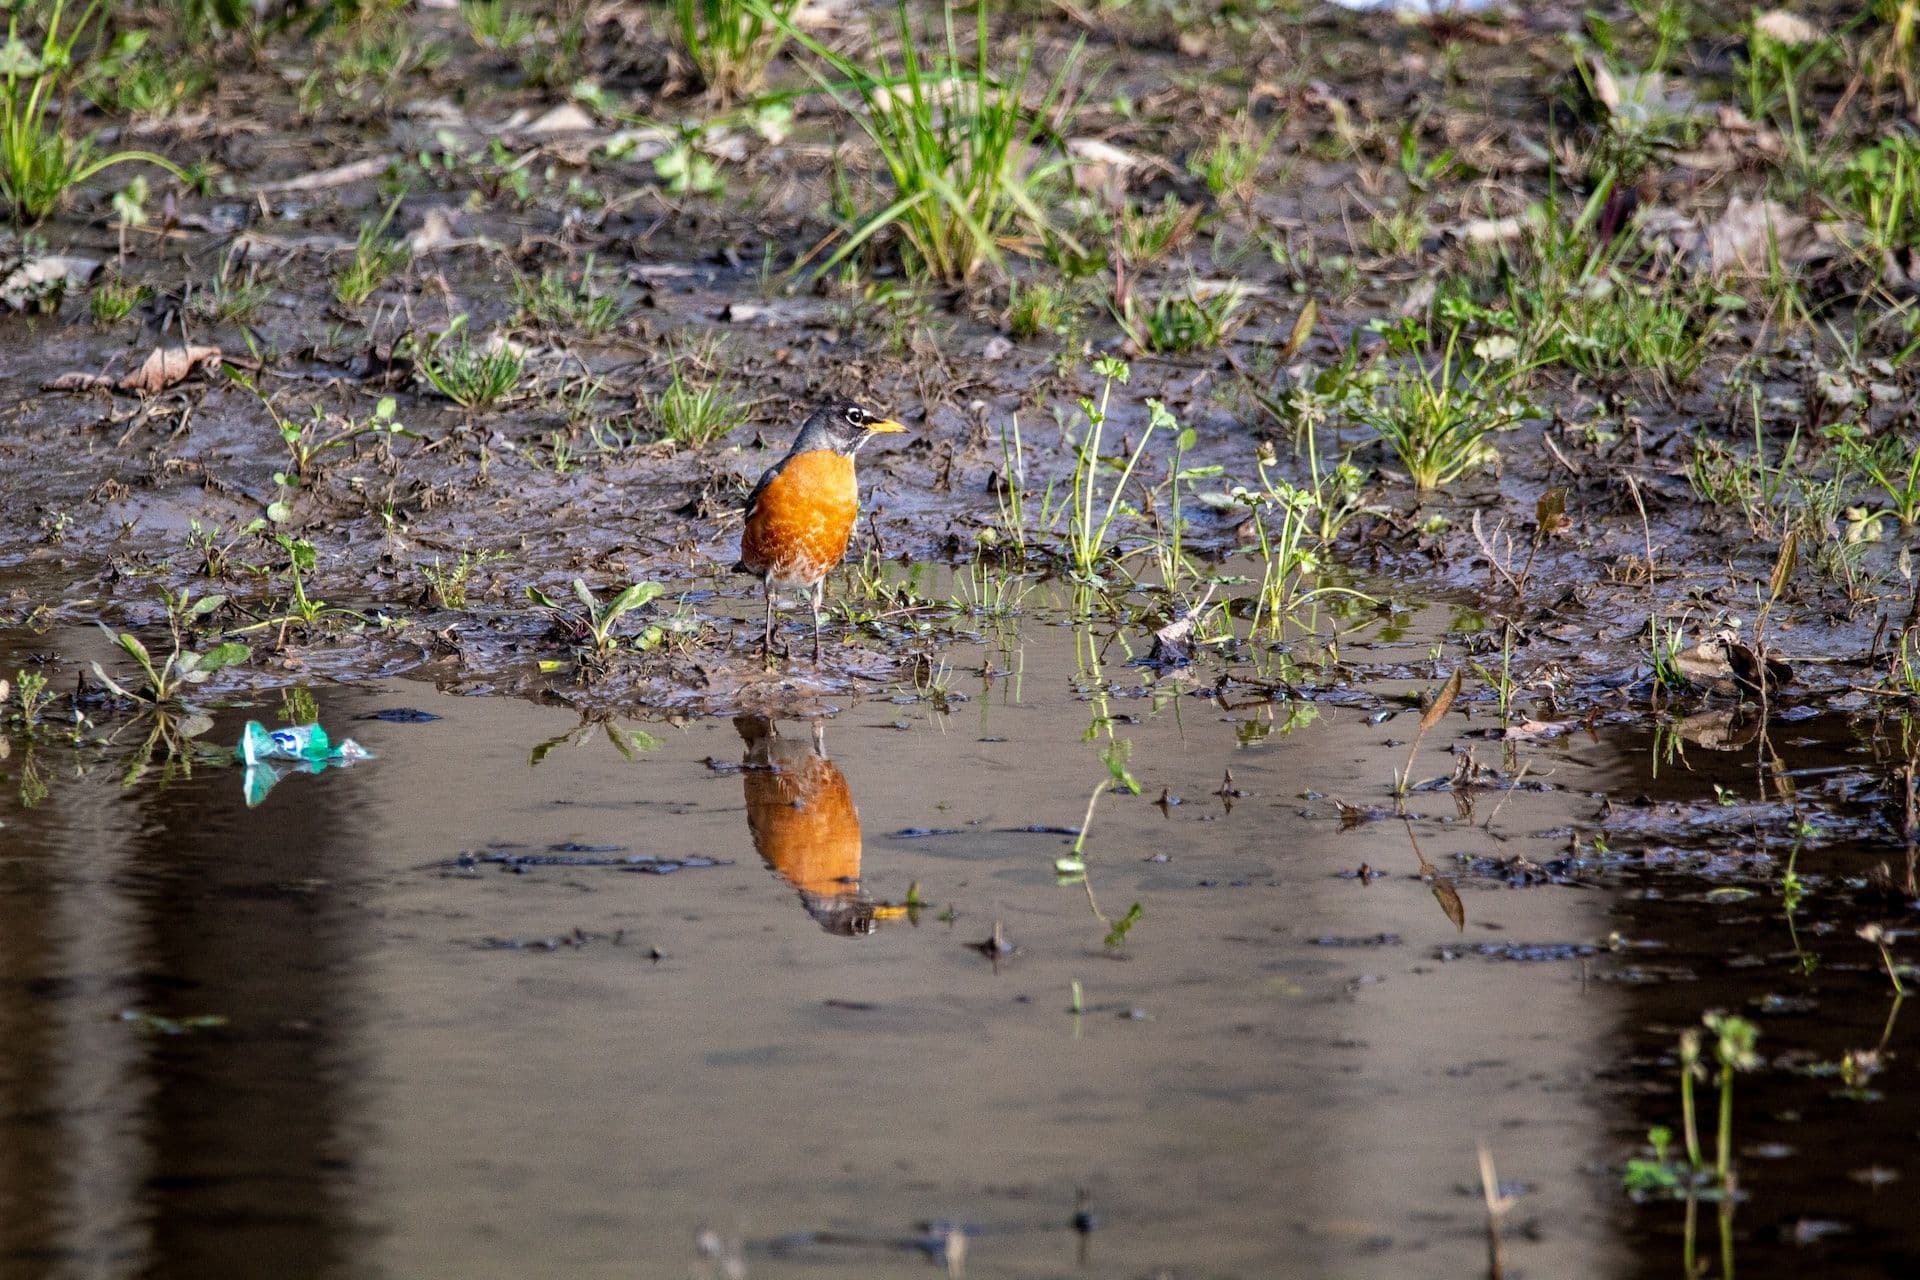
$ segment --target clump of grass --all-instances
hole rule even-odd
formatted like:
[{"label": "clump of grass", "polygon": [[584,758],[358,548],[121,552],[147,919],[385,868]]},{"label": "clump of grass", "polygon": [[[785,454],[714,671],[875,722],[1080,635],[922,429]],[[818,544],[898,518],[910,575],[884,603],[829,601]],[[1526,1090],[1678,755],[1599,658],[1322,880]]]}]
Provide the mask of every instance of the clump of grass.
[{"label": "clump of grass", "polygon": [[1285,122],[1277,122],[1264,134],[1257,133],[1249,118],[1242,114],[1231,127],[1221,131],[1210,144],[1191,154],[1187,161],[1188,172],[1203,183],[1216,199],[1245,198],[1253,190],[1261,166]]},{"label": "clump of grass", "polygon": [[490,50],[511,54],[530,41],[536,33],[537,25],[534,19],[511,0],[460,0],[459,11],[471,37],[477,45]]},{"label": "clump of grass", "polygon": [[245,259],[244,253],[236,248],[229,251],[222,261],[219,271],[208,284],[193,293],[188,309],[194,315],[215,323],[245,324],[251,321],[272,295],[272,287],[261,276],[258,264]]},{"label": "clump of grass", "polygon": [[1525,403],[1503,395],[1502,380],[1483,363],[1470,363],[1460,350],[1460,329],[1451,328],[1436,363],[1429,354],[1431,338],[1424,328],[1408,321],[1389,332],[1389,346],[1407,358],[1401,369],[1377,388],[1359,410],[1359,417],[1374,429],[1422,493],[1435,490],[1478,467],[1498,460],[1498,452],[1488,441],[1493,434],[1515,424],[1527,411]]},{"label": "clump of grass", "polygon": [[1169,193],[1158,206],[1144,208],[1128,205],[1120,211],[1115,222],[1115,235],[1121,256],[1129,267],[1138,270],[1159,262],[1191,240],[1198,228],[1201,209],[1197,206],[1186,206],[1176,195]]},{"label": "clump of grass", "polygon": [[1668,392],[1690,381],[1710,354],[1713,342],[1729,311],[1744,305],[1739,298],[1686,278],[1672,267],[1652,271],[1647,260],[1630,257],[1638,238],[1624,231],[1607,241],[1596,232],[1613,184],[1603,181],[1572,222],[1562,222],[1552,204],[1525,251],[1510,258],[1503,249],[1500,271],[1506,296],[1491,308],[1457,295],[1442,303],[1442,315],[1513,339],[1518,355],[1529,365],[1558,364],[1597,381],[1635,371],[1646,371]]},{"label": "clump of grass", "polygon": [[673,378],[663,390],[646,398],[646,409],[654,423],[658,438],[680,445],[701,446],[711,443],[730,433],[745,422],[751,406],[720,381],[698,382],[689,379],[682,368],[676,367]]},{"label": "clump of grass", "polygon": [[1866,248],[1878,253],[1888,253],[1920,243],[1920,140],[1905,134],[1896,134],[1881,140],[1857,153],[1840,173],[1837,194],[1840,205],[1860,220]]},{"label": "clump of grass", "polygon": [[134,309],[153,295],[150,287],[113,277],[102,280],[94,286],[88,300],[89,317],[95,324],[104,327],[118,323],[132,313]]},{"label": "clump of grass", "polygon": [[616,328],[624,317],[625,309],[617,298],[599,292],[593,287],[595,259],[589,254],[577,280],[570,280],[564,271],[546,270],[536,279],[520,276],[514,282],[519,318],[545,328],[575,331],[587,337],[598,337]]},{"label": "clump of grass", "polygon": [[386,239],[386,233],[399,206],[397,197],[378,220],[369,219],[360,226],[352,259],[333,278],[334,297],[347,306],[357,306],[364,302],[410,259],[406,244]]},{"label": "clump of grass", "polygon": [[757,92],[764,81],[766,70],[786,42],[792,16],[798,8],[800,0],[673,0],[673,15],[683,48],[699,72],[710,100],[723,107]]},{"label": "clump of grass", "polygon": [[1079,310],[1074,290],[1070,286],[1044,281],[1016,281],[1011,284],[1005,323],[1009,334],[1016,339],[1025,340],[1044,335],[1063,336],[1071,332]]},{"label": "clump of grass", "polygon": [[105,109],[150,117],[166,116],[190,100],[198,98],[213,86],[211,69],[178,51],[153,48],[151,31],[125,31],[118,34],[104,54],[92,62],[81,77],[84,94]]},{"label": "clump of grass", "polygon": [[406,87],[414,85],[445,61],[447,50],[437,43],[417,40],[408,23],[396,20],[388,23],[361,22],[336,45],[327,66],[316,68],[299,87],[298,100],[303,113],[311,116],[345,104],[376,109],[392,101]]},{"label": "clump of grass", "polygon": [[947,282],[965,282],[985,263],[999,263],[1003,243],[1023,235],[1036,246],[1052,234],[1076,249],[1046,214],[1037,191],[1067,164],[1058,140],[1068,134],[1074,103],[1067,86],[1079,54],[1078,44],[1033,104],[1025,100],[1034,67],[1034,47],[1028,43],[1009,72],[997,74],[989,67],[988,7],[977,6],[977,29],[971,61],[962,55],[950,0],[941,7],[944,39],[926,54],[905,0],[898,4],[899,61],[876,50],[870,66],[830,49],[788,24],[781,24],[827,67],[811,71],[819,85],[857,122],[882,159],[893,191],[882,207],[863,217],[820,269],[831,270],[883,231],[896,233],[908,268]]},{"label": "clump of grass", "polygon": [[77,65],[76,47],[100,9],[91,3],[72,26],[64,25],[66,0],[52,0],[44,9],[44,28],[35,49],[32,29],[22,32],[22,16],[35,12],[36,6],[10,5],[6,40],[0,47],[0,197],[15,225],[35,224],[56,210],[72,188],[117,165],[134,162],[150,163],[178,177],[182,172],[172,162],[150,152],[129,149],[99,154],[93,134],[78,135],[71,130],[75,111],[70,90]]},{"label": "clump of grass", "polygon": [[1192,290],[1158,296],[1150,306],[1141,307],[1129,297],[1125,325],[1141,347],[1152,352],[1179,354],[1217,349],[1238,325],[1243,295],[1239,289],[1228,288],[1202,295]]},{"label": "clump of grass", "polygon": [[466,328],[464,314],[442,333],[434,336],[425,344],[415,343],[418,371],[441,395],[466,409],[488,408],[517,391],[524,368],[524,356],[508,342],[475,342]]}]

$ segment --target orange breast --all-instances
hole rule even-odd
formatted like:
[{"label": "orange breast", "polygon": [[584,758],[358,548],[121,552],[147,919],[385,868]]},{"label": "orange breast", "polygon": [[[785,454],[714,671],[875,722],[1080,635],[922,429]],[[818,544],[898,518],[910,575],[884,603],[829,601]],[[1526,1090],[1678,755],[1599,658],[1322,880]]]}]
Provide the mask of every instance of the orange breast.
[{"label": "orange breast", "polygon": [[826,449],[798,454],[788,458],[777,475],[765,485],[743,531],[740,558],[749,571],[807,584],[816,581],[843,558],[859,514],[854,460]]},{"label": "orange breast", "polygon": [[802,750],[776,752],[771,760],[779,770],[749,770],[744,777],[749,824],[755,848],[772,869],[803,893],[832,897],[857,894],[861,863],[861,835],[859,819],[844,775],[835,763]]}]

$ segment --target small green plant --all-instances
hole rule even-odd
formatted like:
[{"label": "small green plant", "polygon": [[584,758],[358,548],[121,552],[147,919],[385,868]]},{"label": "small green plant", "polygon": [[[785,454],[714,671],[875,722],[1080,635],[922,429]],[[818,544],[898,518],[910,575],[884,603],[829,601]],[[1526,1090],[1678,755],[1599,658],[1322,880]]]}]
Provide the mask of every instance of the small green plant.
[{"label": "small green plant", "polygon": [[730,433],[746,421],[751,405],[735,394],[722,379],[700,382],[689,379],[682,365],[677,362],[673,378],[660,392],[644,397],[646,410],[654,425],[657,438],[684,446],[705,446]]},{"label": "small green plant", "polygon": [[764,3],[752,3],[747,0],[672,0],[673,16],[683,49],[700,73],[707,95],[715,105],[725,107],[760,90],[767,69],[786,42],[792,16],[799,7],[799,0],[768,0]]},{"label": "small green plant", "polygon": [[38,725],[54,696],[50,690],[50,679],[42,672],[17,669],[13,690],[9,691],[4,680],[0,680],[0,707],[8,701],[10,691],[13,704],[12,719],[22,727],[31,730]]},{"label": "small green plant", "polygon": [[1758,1029],[1752,1022],[1737,1016],[1716,1011],[1706,1014],[1703,1021],[1714,1037],[1714,1050],[1718,1066],[1719,1104],[1715,1170],[1719,1183],[1723,1188],[1730,1185],[1732,1152],[1733,1102],[1733,1079],[1736,1072],[1751,1070],[1760,1064],[1756,1050]]},{"label": "small green plant", "polygon": [[1427,353],[1431,340],[1424,329],[1407,321],[1389,333],[1389,345],[1407,358],[1405,364],[1359,408],[1362,421],[1372,426],[1421,492],[1430,492],[1479,467],[1498,461],[1498,452],[1488,441],[1492,435],[1517,423],[1528,412],[1525,403],[1504,395],[1502,379],[1483,362],[1470,364],[1459,349],[1461,332],[1451,329],[1436,363]]},{"label": "small green plant", "polygon": [[466,609],[471,578],[474,569],[489,562],[506,558],[505,552],[484,552],[476,554],[469,550],[463,550],[451,566],[444,566],[437,555],[431,565],[420,565],[420,571],[432,598],[440,608],[454,610]]},{"label": "small green plant", "polygon": [[616,328],[626,312],[618,299],[600,292],[594,286],[595,258],[589,254],[576,280],[570,280],[565,272],[554,270],[544,271],[537,280],[524,276],[515,279],[515,289],[520,320],[547,328],[574,331],[590,338],[599,337]]},{"label": "small green plant", "polygon": [[998,565],[977,559],[956,574],[951,602],[954,608],[987,618],[999,619],[1015,615],[1032,586],[1031,581]]},{"label": "small green plant", "polygon": [[1110,488],[1103,482],[1102,469],[1114,465],[1102,458],[1101,450],[1112,388],[1117,384],[1124,385],[1131,374],[1127,364],[1105,355],[1094,362],[1094,372],[1104,380],[1098,399],[1083,398],[1079,404],[1086,423],[1077,446],[1067,537],[1068,558],[1078,579],[1088,583],[1100,583],[1099,567],[1113,555],[1110,541],[1114,524],[1121,511],[1125,490],[1156,428],[1178,428],[1173,416],[1160,402],[1149,400],[1150,419],[1131,455],[1120,466]]},{"label": "small green plant", "polygon": [[1221,345],[1238,324],[1243,295],[1239,290],[1230,288],[1204,294],[1191,290],[1158,296],[1150,306],[1139,306],[1129,295],[1123,319],[1138,345],[1148,351],[1176,354],[1213,350]]},{"label": "small green plant", "polygon": [[568,633],[575,644],[591,662],[605,662],[621,645],[615,631],[616,625],[626,614],[647,604],[664,592],[664,586],[654,582],[634,583],[604,602],[579,578],[572,581],[572,592],[580,608],[566,607],[532,586],[525,589],[528,599],[551,612],[555,625]]},{"label": "small green plant", "polygon": [[1878,448],[1867,452],[1861,458],[1861,465],[1868,475],[1889,500],[1890,510],[1904,529],[1912,529],[1920,519],[1920,450],[1911,441],[1892,436]]},{"label": "small green plant", "polygon": [[288,450],[292,470],[276,474],[276,482],[293,489],[316,472],[320,460],[327,452],[345,449],[366,438],[390,441],[397,438],[416,439],[420,438],[397,418],[397,400],[393,397],[381,397],[368,417],[357,420],[327,413],[317,405],[312,407],[310,418],[302,422],[283,416],[270,399],[246,374],[235,372],[233,380],[258,398]]},{"label": "small green plant", "polygon": [[104,109],[151,117],[164,117],[211,89],[214,81],[209,67],[176,51],[161,50],[151,45],[152,32],[136,30],[119,32],[105,52],[87,65],[79,86],[86,96]]},{"label": "small green plant", "polygon": [[271,621],[275,625],[295,621],[311,627],[332,609],[326,602],[308,593],[306,579],[317,567],[317,550],[311,542],[279,533],[273,539],[289,557],[286,569],[289,587],[288,603],[284,615]]},{"label": "small green plant", "polygon": [[224,605],[227,597],[215,594],[193,600],[190,588],[182,588],[177,593],[163,589],[172,649],[158,662],[145,644],[130,632],[114,632],[102,625],[102,630],[138,665],[143,679],[137,688],[129,688],[113,680],[97,662],[91,664],[95,676],[112,694],[157,708],[180,701],[185,694],[221,670],[247,660],[252,655],[248,645],[228,640],[198,650],[188,647],[193,625]]},{"label": "small green plant", "polygon": [[203,524],[197,516],[190,519],[186,542],[198,559],[200,572],[212,579],[224,578],[232,566],[232,558],[241,543],[264,531],[268,525],[267,519],[256,517],[235,532],[223,525]]},{"label": "small green plant", "polygon": [[459,10],[471,38],[480,47],[501,53],[512,54],[531,41],[539,28],[535,20],[512,0],[461,0]]},{"label": "small green plant", "polygon": [[1189,156],[1186,166],[1190,175],[1201,180],[1213,196],[1220,199],[1245,197],[1254,187],[1262,164],[1285,122],[1277,122],[1263,135],[1256,131],[1250,119],[1243,115],[1229,128],[1221,130],[1212,142]]},{"label": "small green plant", "polygon": [[1669,1195],[1680,1191],[1686,1184],[1685,1169],[1672,1157],[1673,1132],[1664,1126],[1654,1126],[1648,1130],[1648,1143],[1654,1153],[1652,1159],[1636,1156],[1628,1159],[1623,1175],[1624,1188],[1633,1196]]},{"label": "small green plant", "polygon": [[220,269],[209,284],[191,292],[188,310],[198,318],[215,323],[243,325],[249,323],[272,296],[272,289],[257,263],[247,260],[243,251],[235,247],[223,257]]},{"label": "small green plant", "polygon": [[1072,331],[1078,312],[1075,292],[1071,286],[1043,281],[1028,282],[1015,280],[1010,287],[1006,324],[1008,333],[1016,339],[1025,340],[1042,336],[1063,337]]},{"label": "small green plant", "polygon": [[[874,237],[890,229],[898,235],[908,267],[944,281],[965,282],[985,263],[1000,263],[1002,246],[1024,234],[1033,249],[1052,235],[1077,250],[1070,237],[1054,226],[1036,193],[1067,165],[1060,140],[1068,135],[1075,102],[1069,91],[1078,61],[1077,44],[1052,81],[1029,99],[1035,51],[1028,43],[1009,72],[996,73],[989,66],[988,6],[979,6],[971,66],[961,53],[951,0],[942,0],[943,39],[932,54],[921,52],[930,42],[914,29],[907,0],[898,0],[899,63],[877,49],[869,60],[849,58],[780,19],[780,23],[827,68],[809,68],[816,81],[858,124],[881,157],[893,190],[880,208],[862,217],[820,270],[832,270]],[[743,0],[765,10],[764,0]]]},{"label": "small green plant", "polygon": [[1860,220],[1866,247],[1877,253],[1892,252],[1920,243],[1920,140],[1898,132],[1858,152],[1840,173],[1837,193],[1841,206]]},{"label": "small green plant", "polygon": [[503,400],[517,391],[524,368],[524,356],[511,344],[505,341],[475,342],[466,328],[466,315],[460,315],[444,332],[432,336],[424,343],[414,340],[419,372],[435,390],[464,409],[485,409]]},{"label": "small green plant", "polygon": [[148,286],[112,277],[102,280],[94,286],[88,300],[89,317],[96,325],[107,327],[126,319],[136,308],[152,296],[152,291]]},{"label": "small green plant", "polygon": [[1116,219],[1115,232],[1120,255],[1130,269],[1139,270],[1156,264],[1191,240],[1198,228],[1201,211],[1199,207],[1185,205],[1176,195],[1169,193],[1157,207],[1125,206]]},{"label": "small green plant", "polygon": [[653,167],[668,193],[676,195],[705,195],[718,196],[724,192],[727,183],[717,163],[701,145],[703,131],[695,127],[682,127],[666,150],[654,158]]},{"label": "small green plant", "polygon": [[386,234],[400,203],[396,197],[379,219],[365,221],[359,230],[352,258],[333,278],[334,297],[347,306],[357,306],[364,302],[410,259],[406,244],[388,239]]},{"label": "small green plant", "polygon": [[[72,26],[64,25],[67,0],[50,0],[44,5],[10,5],[6,41],[0,48],[0,198],[16,226],[37,223],[56,210],[72,188],[117,165],[136,162],[151,164],[179,178],[184,175],[171,161],[147,151],[127,150],[98,154],[95,135],[73,132],[74,102],[70,92],[77,64],[76,47],[100,10],[98,0],[89,4]],[[23,16],[44,14],[38,47],[34,47],[32,29],[22,30]]]},{"label": "small green plant", "polygon": [[364,112],[386,108],[404,88],[418,84],[445,60],[448,51],[437,43],[419,40],[409,22],[358,23],[332,44],[332,56],[310,73],[299,87],[298,99],[302,112],[310,116],[352,105]]}]

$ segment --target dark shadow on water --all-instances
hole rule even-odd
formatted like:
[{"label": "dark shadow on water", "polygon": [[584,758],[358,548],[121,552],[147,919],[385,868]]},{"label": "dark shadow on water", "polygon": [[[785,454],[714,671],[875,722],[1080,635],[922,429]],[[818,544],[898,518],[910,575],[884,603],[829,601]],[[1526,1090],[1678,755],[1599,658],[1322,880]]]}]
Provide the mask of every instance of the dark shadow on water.
[{"label": "dark shadow on water", "polygon": [[10,1170],[0,1195],[0,1254],[11,1272],[191,1277],[337,1274],[344,1260],[343,1186],[353,1175],[340,1112],[353,1028],[351,963],[356,929],[341,894],[362,842],[349,795],[337,787],[288,790],[257,812],[244,810],[237,770],[205,770],[172,786],[123,788],[114,768],[62,780],[36,809],[12,811],[0,833],[0,860],[12,870],[0,888],[0,1023],[7,1048],[0,1060],[0,1125]]}]

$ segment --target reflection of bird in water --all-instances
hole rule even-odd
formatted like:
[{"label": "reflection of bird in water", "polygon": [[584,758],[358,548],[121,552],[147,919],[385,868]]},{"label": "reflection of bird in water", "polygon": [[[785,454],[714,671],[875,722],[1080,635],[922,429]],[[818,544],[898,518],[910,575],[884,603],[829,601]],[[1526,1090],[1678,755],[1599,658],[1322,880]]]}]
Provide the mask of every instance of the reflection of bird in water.
[{"label": "reflection of bird in water", "polygon": [[823,725],[814,721],[810,740],[783,738],[766,716],[742,715],[733,721],[745,744],[744,793],[753,845],[768,865],[797,890],[807,911],[830,933],[857,937],[871,933],[877,921],[905,914],[904,908],[874,903],[859,890],[862,849],[860,821],[845,776],[825,754]]}]

